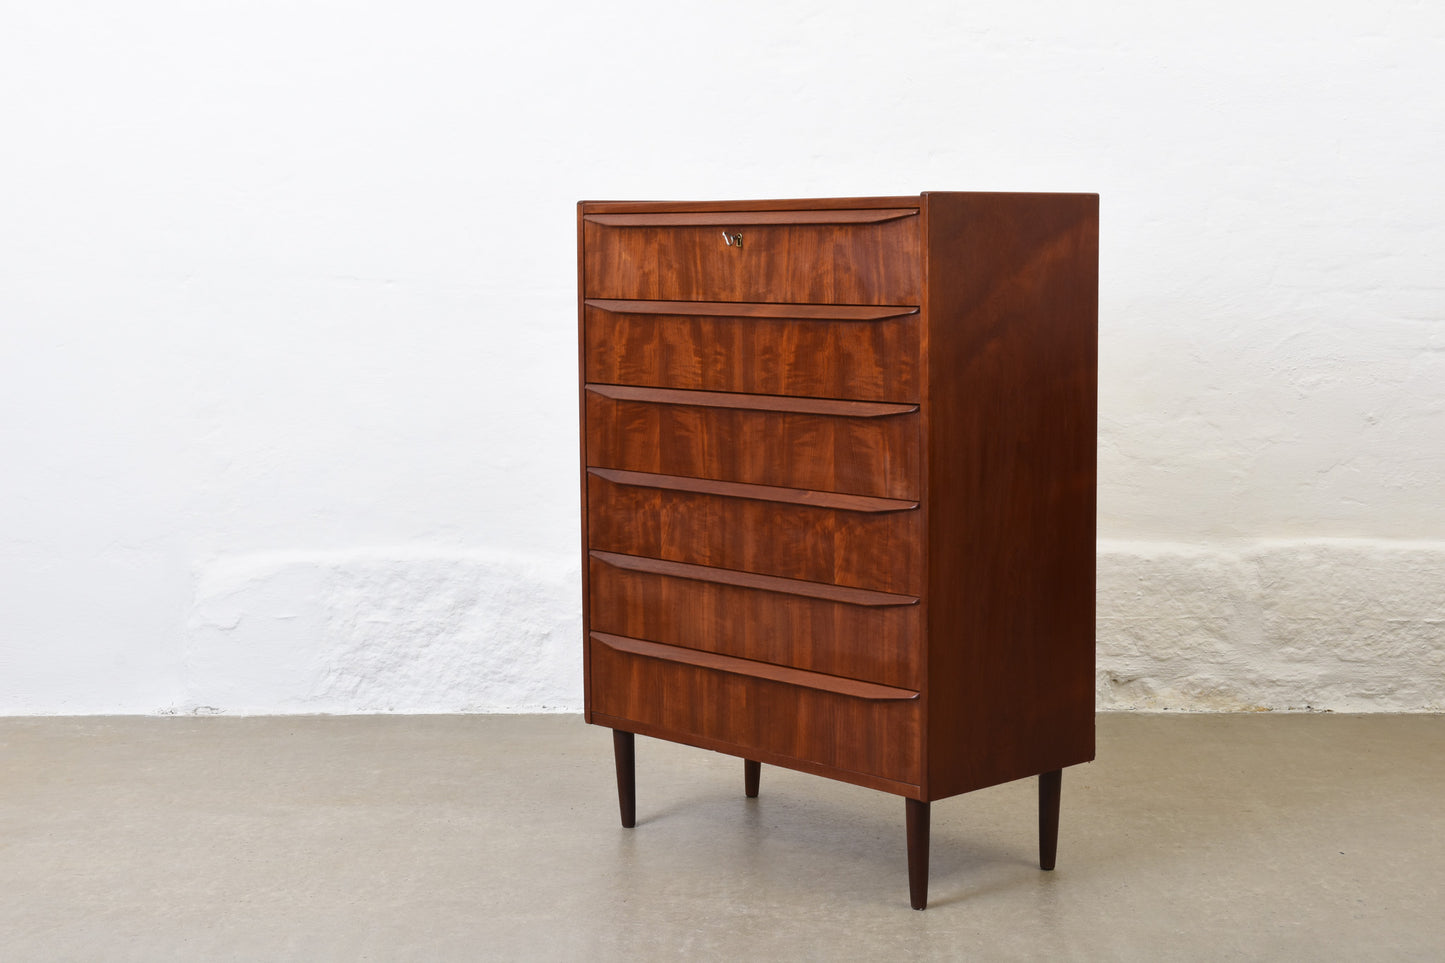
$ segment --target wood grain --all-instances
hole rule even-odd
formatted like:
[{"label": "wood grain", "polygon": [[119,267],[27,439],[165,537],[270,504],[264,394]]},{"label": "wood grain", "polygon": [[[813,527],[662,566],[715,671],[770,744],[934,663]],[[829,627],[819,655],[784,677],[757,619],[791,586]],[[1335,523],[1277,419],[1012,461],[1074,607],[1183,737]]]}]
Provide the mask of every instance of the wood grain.
[{"label": "wood grain", "polygon": [[743,747],[727,741],[683,730],[671,729],[652,723],[615,717],[594,710],[594,724],[609,727],[628,727],[638,735],[653,737],[710,751],[729,754],[742,758],[753,758],[764,764],[775,765],[910,798],[919,798],[920,788],[917,784],[904,782],[869,773],[836,768],[809,759],[787,756],[766,747]]},{"label": "wood grain", "polygon": [[745,319],[797,319],[859,322],[880,321],[918,314],[917,306],[868,306],[764,302],[706,302],[629,300],[596,298],[583,300],[583,306],[607,313],[626,313],[652,315],[683,315]]},{"label": "wood grain", "polygon": [[640,731],[686,734],[694,739],[725,743],[747,757],[786,764],[788,760],[806,761],[815,770],[852,771],[902,783],[917,783],[920,771],[920,726],[917,700],[869,700],[696,666],[641,656],[592,642],[593,690],[597,713],[613,719],[626,720]]},{"label": "wood grain", "polygon": [[920,208],[921,195],[904,196],[803,199],[654,201],[641,201],[595,200],[579,202],[579,210],[589,214],[634,212],[639,213],[715,211],[731,211],[736,212],[784,210],[795,211],[900,208]]},{"label": "wood grain", "polygon": [[813,506],[614,483],[595,469],[589,477],[589,544],[592,549],[917,596],[922,586],[920,523],[917,510],[863,513]]},{"label": "wood grain", "polygon": [[919,424],[913,406],[885,406],[878,403],[804,400],[799,408],[826,406],[851,412],[847,415],[779,410],[780,402],[753,395],[764,410],[742,408],[748,395],[642,389],[663,395],[656,401],[613,396],[615,391],[595,388],[587,392],[587,458],[590,466],[639,472],[705,478],[769,486],[915,500],[919,495]]},{"label": "wood grain", "polygon": [[674,475],[595,467],[588,467],[586,473],[622,485],[715,495],[727,497],[826,508],[841,511],[875,514],[909,511],[918,508],[918,501],[771,486]]},{"label": "wood grain", "polygon": [[[583,223],[584,203],[578,203],[576,212],[578,317],[578,353],[579,381],[583,386],[587,382],[589,368],[588,331],[585,307],[580,294],[585,286],[585,256]],[[585,393],[579,390],[579,429],[580,514],[581,522],[580,533],[581,549],[584,559],[588,550],[586,446],[587,441],[585,401]],[[591,678],[589,649],[585,644],[586,634],[589,630],[590,615],[586,601],[589,593],[587,567],[584,563],[582,574],[582,616],[584,645],[583,660],[584,720],[592,724]]]},{"label": "wood grain", "polygon": [[670,211],[651,213],[588,214],[587,220],[596,224],[615,227],[660,227],[790,225],[848,224],[875,224],[918,215],[918,208],[876,209],[812,209],[785,211],[691,212]]},{"label": "wood grain", "polygon": [[917,605],[919,599],[915,596],[881,592],[803,580],[782,578],[728,569],[682,563],[647,557],[592,550],[589,556],[611,567],[690,580],[742,587],[768,593],[798,596],[863,607],[879,608]]},{"label": "wood grain", "polygon": [[936,799],[1093,759],[1098,201],[1095,195],[926,194],[928,241],[926,443],[929,454],[925,491],[929,538],[927,694],[929,762],[925,798]]},{"label": "wood grain", "polygon": [[[858,604],[821,593],[864,593],[859,589],[770,577],[593,551],[589,561],[591,625],[601,631],[916,690],[921,685],[921,609],[912,596],[866,593],[871,596],[903,601],[884,605]],[[709,580],[692,577],[700,569],[709,575]],[[757,579],[762,587],[745,584],[744,579]],[[768,590],[781,583],[788,591]]]},{"label": "wood grain", "polygon": [[787,412],[855,418],[879,418],[916,412],[918,404],[881,403],[773,395],[670,389],[608,384],[587,384],[585,391],[610,399],[672,405],[724,408],[752,411]]},{"label": "wood grain", "polygon": [[613,227],[589,217],[584,218],[586,268],[583,293],[586,298],[701,301],[795,301],[842,304],[919,304],[921,293],[919,218],[914,216],[872,224],[786,224],[745,226],[743,246],[726,246],[720,229],[712,227]]},{"label": "wood grain", "polygon": [[875,701],[916,700],[919,694],[915,691],[795,668],[789,666],[728,656],[711,652],[594,631],[589,638],[614,650],[683,665],[697,666],[732,674],[784,683],[799,687]]},{"label": "wood grain", "polygon": [[640,309],[648,302],[605,300],[585,301],[586,379],[593,382],[811,397],[903,402],[919,402],[919,316],[914,308],[859,308],[819,305],[698,304],[690,308],[683,302],[655,302],[667,310]]},{"label": "wood grain", "polygon": [[[1095,195],[932,193],[914,197],[752,201],[586,202],[579,205],[579,363],[582,385],[585,683],[588,721],[744,757],[746,792],[755,792],[758,763],[785,766],[906,796],[912,903],[926,906],[929,801],[1040,773],[1040,865],[1055,861],[1060,769],[1093,758],[1093,647],[1097,391],[1098,199]],[[618,769],[619,790],[632,797],[630,763]]]}]

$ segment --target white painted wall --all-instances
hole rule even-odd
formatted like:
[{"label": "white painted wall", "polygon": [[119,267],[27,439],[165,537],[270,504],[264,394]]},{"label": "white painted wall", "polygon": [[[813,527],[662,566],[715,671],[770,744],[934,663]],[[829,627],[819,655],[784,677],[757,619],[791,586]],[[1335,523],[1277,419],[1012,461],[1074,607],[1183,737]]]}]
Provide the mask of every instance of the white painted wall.
[{"label": "white painted wall", "polygon": [[1445,708],[1445,5],[1414,2],[956,3],[754,0],[708,3],[529,4],[14,0],[0,17],[0,713],[375,711],[568,708],[579,706],[573,204],[580,198],[820,196],[958,189],[1100,191],[1102,199],[1100,703],[1104,707]]}]

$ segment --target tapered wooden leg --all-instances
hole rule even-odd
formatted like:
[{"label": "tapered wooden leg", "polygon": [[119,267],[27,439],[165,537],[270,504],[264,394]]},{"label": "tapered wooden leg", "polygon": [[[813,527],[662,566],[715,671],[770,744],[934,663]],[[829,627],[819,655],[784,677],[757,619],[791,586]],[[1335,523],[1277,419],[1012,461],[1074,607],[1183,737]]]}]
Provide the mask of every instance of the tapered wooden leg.
[{"label": "tapered wooden leg", "polygon": [[751,760],[744,760],[745,794],[746,798],[756,798],[759,793],[760,774],[761,766],[760,762]]},{"label": "tapered wooden leg", "polygon": [[908,854],[908,867],[911,905],[914,910],[926,909],[927,901],[930,824],[930,803],[905,798]]},{"label": "tapered wooden leg", "polygon": [[614,753],[621,821],[623,828],[635,828],[635,738],[633,733],[614,729],[613,733]]},{"label": "tapered wooden leg", "polygon": [[1039,776],[1039,827],[1040,865],[1042,870],[1053,870],[1055,866],[1060,808],[1061,782],[1062,770],[1056,770],[1043,773]]}]

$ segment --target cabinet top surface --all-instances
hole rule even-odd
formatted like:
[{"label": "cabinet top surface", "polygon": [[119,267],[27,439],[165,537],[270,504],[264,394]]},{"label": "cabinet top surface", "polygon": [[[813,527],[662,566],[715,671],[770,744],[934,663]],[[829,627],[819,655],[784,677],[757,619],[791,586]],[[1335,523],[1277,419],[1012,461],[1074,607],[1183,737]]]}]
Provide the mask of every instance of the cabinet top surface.
[{"label": "cabinet top surface", "polygon": [[579,206],[584,214],[603,213],[636,213],[670,211],[684,212],[699,211],[738,211],[897,208],[916,208],[920,206],[921,196],[807,199],[718,200],[686,201],[581,201]]},{"label": "cabinet top surface", "polygon": [[705,211],[737,211],[902,208],[920,208],[930,193],[971,193],[986,194],[990,192],[926,192],[917,195],[859,197],[738,200],[700,200],[682,201],[640,200],[580,201],[578,206],[583,214],[610,213],[640,213],[669,211],[682,212]]}]

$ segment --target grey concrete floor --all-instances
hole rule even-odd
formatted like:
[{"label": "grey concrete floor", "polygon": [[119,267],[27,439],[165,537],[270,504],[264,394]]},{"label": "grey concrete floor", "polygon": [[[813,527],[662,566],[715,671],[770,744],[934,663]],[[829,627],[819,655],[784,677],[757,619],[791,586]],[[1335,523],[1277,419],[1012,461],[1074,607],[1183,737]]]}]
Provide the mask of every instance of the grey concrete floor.
[{"label": "grey concrete floor", "polygon": [[741,762],[728,756],[638,738],[638,828],[619,828],[608,733],[568,716],[0,718],[0,960],[637,960],[712,959],[1445,960],[1445,716],[1246,715],[1101,715],[1098,762],[1065,771],[1058,870],[1037,870],[1034,781],[1021,781],[934,804],[930,909],[909,910],[901,799],[765,766],[760,799],[743,799]]}]

